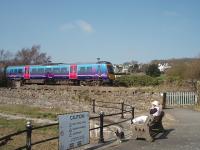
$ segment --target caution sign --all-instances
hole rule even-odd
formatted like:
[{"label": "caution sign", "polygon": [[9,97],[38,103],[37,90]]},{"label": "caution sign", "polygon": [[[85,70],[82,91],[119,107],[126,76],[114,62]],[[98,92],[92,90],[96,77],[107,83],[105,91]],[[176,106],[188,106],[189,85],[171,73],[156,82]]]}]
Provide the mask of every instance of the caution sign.
[{"label": "caution sign", "polygon": [[59,115],[59,150],[67,150],[81,146],[89,143],[89,112],[78,112],[80,113],[75,113],[69,114]]}]

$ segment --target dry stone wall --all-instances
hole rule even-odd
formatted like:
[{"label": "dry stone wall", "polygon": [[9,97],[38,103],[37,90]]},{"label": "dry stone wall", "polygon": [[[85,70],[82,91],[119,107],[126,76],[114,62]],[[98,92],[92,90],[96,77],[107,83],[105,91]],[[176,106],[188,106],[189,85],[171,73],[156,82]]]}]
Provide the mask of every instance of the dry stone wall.
[{"label": "dry stone wall", "polygon": [[[56,108],[57,107],[64,109],[68,111],[81,111],[92,110],[91,104],[93,99],[98,101],[113,102],[119,103],[123,102],[130,105],[135,107],[136,112],[144,111],[148,110],[151,101],[155,100],[162,101],[161,92],[157,91],[155,92],[154,88],[134,88],[112,87],[99,87],[69,86],[50,86],[32,85],[28,85],[30,86],[25,86],[15,89],[0,88],[0,96],[1,94],[0,103],[3,104],[21,104],[37,106],[42,107]],[[114,112],[117,110],[111,110]],[[116,106],[119,107],[121,106]]]}]

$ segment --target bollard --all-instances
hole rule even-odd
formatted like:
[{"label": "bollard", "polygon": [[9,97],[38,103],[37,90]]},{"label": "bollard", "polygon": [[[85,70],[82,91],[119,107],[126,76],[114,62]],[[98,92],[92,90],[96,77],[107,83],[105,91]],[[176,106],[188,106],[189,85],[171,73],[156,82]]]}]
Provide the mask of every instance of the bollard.
[{"label": "bollard", "polygon": [[132,115],[131,124],[133,124],[134,114],[134,107],[130,107],[132,108]]},{"label": "bollard", "polygon": [[95,113],[95,99],[93,99],[93,113]]},{"label": "bollard", "polygon": [[99,137],[100,135],[99,139],[99,143],[104,143],[103,129],[103,127],[104,121],[103,123],[104,119],[104,113],[102,110],[100,113],[100,133]]},{"label": "bollard", "polygon": [[32,130],[32,126],[30,121],[27,121],[26,126],[27,133],[26,140],[26,150],[31,150],[31,138]]},{"label": "bollard", "polygon": [[124,119],[124,102],[122,102],[121,105],[121,109],[122,113],[121,114],[121,118]]}]

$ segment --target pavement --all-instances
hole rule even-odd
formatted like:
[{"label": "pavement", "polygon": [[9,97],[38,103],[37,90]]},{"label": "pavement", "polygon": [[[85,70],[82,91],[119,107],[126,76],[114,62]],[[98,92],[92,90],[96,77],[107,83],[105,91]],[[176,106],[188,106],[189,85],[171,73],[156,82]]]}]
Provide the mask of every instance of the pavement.
[{"label": "pavement", "polygon": [[200,112],[192,110],[186,109],[176,108],[172,108],[170,109],[165,109],[165,114],[173,116],[174,119],[173,124],[165,126],[165,124],[164,123],[165,132],[156,136],[156,138],[154,142],[148,142],[142,139],[136,140],[132,139],[131,136],[124,141],[125,142],[120,143],[115,140],[116,141],[110,141],[106,143],[95,148],[96,147],[94,147],[90,149],[107,150],[200,150]]}]

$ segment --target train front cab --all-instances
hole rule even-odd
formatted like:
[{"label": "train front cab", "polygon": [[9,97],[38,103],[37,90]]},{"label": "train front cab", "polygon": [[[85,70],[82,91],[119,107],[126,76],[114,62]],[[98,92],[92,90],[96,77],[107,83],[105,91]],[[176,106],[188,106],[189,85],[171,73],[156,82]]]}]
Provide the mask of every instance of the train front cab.
[{"label": "train front cab", "polygon": [[103,62],[99,62],[97,63],[101,64],[102,67],[101,68],[103,72],[101,73],[106,74],[106,78],[105,76],[103,81],[105,85],[106,84],[113,85],[113,82],[115,79],[114,71],[112,63],[105,61],[101,61]]},{"label": "train front cab", "polygon": [[7,85],[10,87],[20,87],[22,85],[24,77],[24,67],[22,66],[10,66],[6,67],[6,69],[5,73],[6,73]]},{"label": "train front cab", "polygon": [[105,66],[107,66],[107,73],[109,81],[109,84],[112,85],[113,85],[113,82],[115,79],[114,71],[113,66],[111,63],[109,63]]}]

